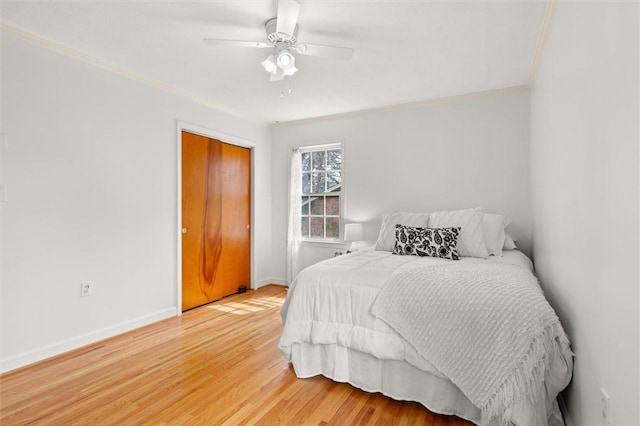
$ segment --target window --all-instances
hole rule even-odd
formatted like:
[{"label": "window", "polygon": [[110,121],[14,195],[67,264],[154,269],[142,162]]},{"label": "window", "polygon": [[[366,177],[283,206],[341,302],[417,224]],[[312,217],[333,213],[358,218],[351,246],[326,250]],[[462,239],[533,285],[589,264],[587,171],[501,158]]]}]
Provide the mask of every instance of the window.
[{"label": "window", "polygon": [[301,237],[305,239],[336,240],[340,238],[342,175],[342,150],[340,144],[306,148],[301,149]]}]

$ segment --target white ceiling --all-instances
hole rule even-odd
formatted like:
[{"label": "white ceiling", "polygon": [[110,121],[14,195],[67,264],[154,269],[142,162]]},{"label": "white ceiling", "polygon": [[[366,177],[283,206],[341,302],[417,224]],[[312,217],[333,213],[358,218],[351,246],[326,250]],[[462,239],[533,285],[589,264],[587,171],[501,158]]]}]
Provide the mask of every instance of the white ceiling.
[{"label": "white ceiling", "polygon": [[355,1],[301,0],[298,42],[351,47],[355,49],[353,60],[347,61],[299,55],[296,62],[299,71],[290,80],[292,93],[282,99],[279,92],[288,90],[288,82],[271,82],[259,63],[271,52],[267,49],[208,46],[202,42],[203,37],[261,41],[265,39],[264,22],[276,15],[277,0],[231,1],[211,0],[191,1],[175,0],[169,1],[77,0],[2,1],[1,19],[4,24],[108,62],[131,73],[155,80],[243,116],[264,122],[289,121],[396,105],[528,84],[548,0],[522,0]]}]

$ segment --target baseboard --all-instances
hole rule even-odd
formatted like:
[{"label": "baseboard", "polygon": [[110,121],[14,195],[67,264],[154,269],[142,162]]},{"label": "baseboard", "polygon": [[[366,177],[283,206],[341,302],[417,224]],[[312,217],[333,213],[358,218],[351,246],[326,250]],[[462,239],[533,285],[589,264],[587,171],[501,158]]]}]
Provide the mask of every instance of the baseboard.
[{"label": "baseboard", "polygon": [[41,361],[66,352],[121,334],[177,315],[177,307],[169,308],[138,318],[68,339],[33,350],[9,357],[0,361],[0,374]]},{"label": "baseboard", "polygon": [[274,284],[288,286],[286,279],[270,277],[262,280],[257,283],[256,289],[265,286],[269,284]]}]

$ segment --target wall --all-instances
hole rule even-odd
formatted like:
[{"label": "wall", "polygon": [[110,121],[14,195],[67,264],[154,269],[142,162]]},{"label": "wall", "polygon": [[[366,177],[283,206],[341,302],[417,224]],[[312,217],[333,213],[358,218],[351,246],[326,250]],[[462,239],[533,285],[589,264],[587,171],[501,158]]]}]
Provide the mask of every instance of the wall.
[{"label": "wall", "polygon": [[[270,131],[268,127],[252,123],[33,44],[11,34],[2,34],[2,92],[3,132],[7,135],[9,148],[3,159],[3,182],[8,186],[8,202],[2,205],[3,232],[2,309],[2,370],[8,370],[177,313],[176,297],[177,277],[177,121],[181,120],[255,142],[254,207],[254,234],[255,262],[253,282],[259,285],[271,281],[271,257]],[[93,296],[80,298],[80,283],[84,281],[94,282]]]},{"label": "wall", "polygon": [[640,425],[639,360],[639,227],[639,176],[639,17],[638,2],[561,2],[558,6],[531,95],[531,159],[533,254],[537,271],[547,296],[558,313],[571,339],[575,357],[574,380],[563,397],[568,407],[568,425],[605,425],[600,413],[600,387],[604,388],[611,397],[612,425]]},{"label": "wall", "polygon": [[[519,246],[528,253],[530,236],[529,197],[529,95],[526,90],[515,89],[491,94],[457,98],[401,109],[320,120],[276,125],[273,131],[273,206],[274,263],[279,269],[274,274],[285,282],[286,236],[289,158],[291,147],[344,140],[344,214],[346,222],[363,222],[366,244],[373,245],[377,237],[382,213],[393,211],[429,211],[483,206],[487,212],[501,212],[510,216],[514,223],[509,229],[518,239]],[[323,247],[315,244],[301,247],[301,265],[305,266],[322,258],[331,257],[338,247],[333,246]]]}]

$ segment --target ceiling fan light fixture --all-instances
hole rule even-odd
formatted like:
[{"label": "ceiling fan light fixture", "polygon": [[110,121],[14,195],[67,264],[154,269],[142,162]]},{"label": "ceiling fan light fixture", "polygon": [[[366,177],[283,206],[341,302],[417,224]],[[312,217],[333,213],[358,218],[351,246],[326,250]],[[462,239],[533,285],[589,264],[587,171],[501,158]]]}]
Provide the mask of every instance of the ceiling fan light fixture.
[{"label": "ceiling fan light fixture", "polygon": [[298,70],[295,64],[296,58],[295,54],[306,55],[348,60],[353,57],[354,49],[345,47],[313,44],[298,44],[297,36],[299,28],[297,22],[299,16],[301,0],[277,0],[277,16],[265,21],[266,41],[255,41],[224,39],[203,39],[204,43],[213,46],[231,46],[255,48],[270,48],[272,53],[260,64],[269,74],[269,80],[273,82],[282,81],[285,77],[294,75]]},{"label": "ceiling fan light fixture", "polygon": [[287,50],[283,50],[278,53],[277,58],[277,63],[279,67],[283,70],[287,70],[291,68],[295,68],[295,57]]},{"label": "ceiling fan light fixture", "polygon": [[287,50],[283,50],[266,58],[261,64],[266,71],[272,75],[272,81],[277,81],[281,79],[285,76],[292,76],[299,70],[295,66],[295,57]]},{"label": "ceiling fan light fixture", "polygon": [[276,72],[278,65],[276,61],[275,55],[271,55],[268,57],[261,63],[263,67],[267,72],[272,73]]},{"label": "ceiling fan light fixture", "polygon": [[285,76],[291,76],[295,74],[298,70],[295,66],[292,66],[282,71],[282,74]]}]

